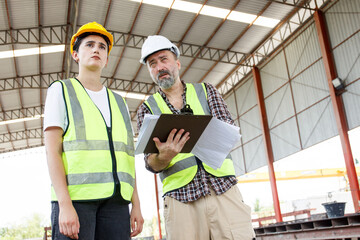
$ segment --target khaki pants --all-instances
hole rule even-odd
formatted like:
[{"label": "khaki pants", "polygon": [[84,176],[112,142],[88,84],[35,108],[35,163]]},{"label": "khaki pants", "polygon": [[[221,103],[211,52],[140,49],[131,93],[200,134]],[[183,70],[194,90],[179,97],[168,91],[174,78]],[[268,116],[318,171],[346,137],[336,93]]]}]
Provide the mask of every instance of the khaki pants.
[{"label": "khaki pants", "polygon": [[255,237],[251,222],[251,212],[250,207],[243,203],[241,194],[237,186],[234,186],[223,194],[217,195],[211,189],[211,194],[201,198],[196,201],[188,203],[182,203],[170,197],[165,197],[164,202],[164,212],[166,232],[166,239],[171,240],[249,240]]}]

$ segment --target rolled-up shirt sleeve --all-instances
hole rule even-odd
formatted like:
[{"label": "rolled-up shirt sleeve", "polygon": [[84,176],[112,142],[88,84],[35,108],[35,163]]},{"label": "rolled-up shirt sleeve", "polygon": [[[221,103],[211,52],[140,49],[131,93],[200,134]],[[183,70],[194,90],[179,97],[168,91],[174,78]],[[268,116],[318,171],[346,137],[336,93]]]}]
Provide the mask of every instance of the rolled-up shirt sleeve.
[{"label": "rolled-up shirt sleeve", "polygon": [[208,102],[210,110],[212,115],[220,120],[228,123],[232,125],[234,125],[234,120],[233,120],[225,102],[218,90],[212,85],[208,83],[205,83],[206,88],[207,90]]}]

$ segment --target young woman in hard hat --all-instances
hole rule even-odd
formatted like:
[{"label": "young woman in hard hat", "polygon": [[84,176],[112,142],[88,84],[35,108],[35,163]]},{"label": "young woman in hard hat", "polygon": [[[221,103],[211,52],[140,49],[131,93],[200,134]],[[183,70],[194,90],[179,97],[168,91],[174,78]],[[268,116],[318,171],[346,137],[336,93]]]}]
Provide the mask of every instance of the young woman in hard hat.
[{"label": "young woman in hard hat", "polygon": [[[45,144],[50,177],[52,182],[52,234],[54,239],[129,239],[141,232],[144,221],[141,214],[139,198],[136,190],[133,135],[130,119],[126,103],[122,97],[103,86],[100,81],[102,69],[106,66],[109,54],[113,45],[113,36],[102,26],[94,21],[82,26],[72,38],[70,48],[72,56],[79,67],[78,77],[54,82],[48,89],[45,107],[44,129],[45,135]],[[131,214],[127,205],[132,202]]]}]

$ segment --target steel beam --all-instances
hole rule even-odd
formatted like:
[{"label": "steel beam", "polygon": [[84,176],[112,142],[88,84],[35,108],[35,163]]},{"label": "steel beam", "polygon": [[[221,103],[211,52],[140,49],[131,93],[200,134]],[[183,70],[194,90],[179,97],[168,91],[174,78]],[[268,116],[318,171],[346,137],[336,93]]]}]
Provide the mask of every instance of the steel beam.
[{"label": "steel beam", "polygon": [[160,212],[159,203],[159,196],[157,180],[157,176],[155,173],[154,176],[155,190],[156,198],[157,210],[158,226],[159,234],[159,238],[162,239],[161,224]]},{"label": "steel beam", "polygon": [[315,11],[305,6],[313,5],[317,3],[319,7],[330,1],[328,0],[322,0],[318,1],[312,0],[311,1],[305,0],[302,1],[296,1],[296,5],[294,9],[266,38],[250,55],[245,56],[244,61],[241,61],[239,66],[235,67],[216,87],[219,88],[220,93],[224,95],[228,92],[247,76],[251,71],[251,66],[256,65],[268,59],[275,50],[279,47],[284,44],[289,37],[296,32],[298,28],[304,24]]},{"label": "steel beam", "polygon": [[0,134],[0,143],[6,143],[14,141],[22,140],[35,139],[41,139],[42,137],[42,127],[34,129],[29,129],[17,131],[13,131],[10,133],[6,133]]},{"label": "steel beam", "polygon": [[0,112],[0,121],[16,120],[17,119],[33,117],[37,115],[41,115],[44,113],[44,109],[43,106],[34,106],[36,107],[31,107],[15,109],[11,110],[3,111]]},{"label": "steel beam", "polygon": [[[0,45],[23,44],[30,44],[37,45],[41,44],[42,46],[51,45],[68,44],[68,39],[67,31],[75,31],[77,28],[67,24],[66,25],[52,26],[45,26],[23,29],[0,30]],[[224,63],[239,65],[249,54],[229,50],[191,44],[181,42],[181,43],[173,41],[179,48],[181,56],[219,62]],[[143,42],[146,40],[147,36],[143,36],[108,30],[114,35],[114,47],[128,47],[137,49],[141,49]]]},{"label": "steel beam", "polygon": [[261,79],[259,70],[257,67],[253,67],[252,72],[254,80],[255,91],[257,99],[258,106],[260,113],[260,117],[262,128],[262,132],[265,149],[267,159],[269,175],[272,193],[274,207],[276,220],[278,222],[283,222],[282,218],[279,200],[277,188],[276,181],[275,173],[273,165],[274,159],[271,140],[268,122],[266,111],[266,109],[262,87]]},{"label": "steel beam", "polygon": [[[62,72],[52,72],[54,73],[49,73],[32,75],[15,77],[0,79],[0,92],[4,91],[8,91],[20,89],[39,89],[40,87],[43,89],[47,89],[51,83],[61,78]],[[102,84],[112,90],[118,90],[144,94],[152,94],[156,92],[157,88],[153,83],[140,82],[115,78],[101,77]],[[74,76],[78,73],[71,72],[70,77]]]},{"label": "steel beam", "polygon": [[348,135],[348,128],[346,119],[345,110],[343,104],[341,95],[337,94],[336,90],[333,85],[331,81],[338,77],[337,76],[336,66],[334,60],[332,50],[325,19],[323,12],[319,10],[317,10],[314,15],[314,18],[318,36],[320,46],[328,84],[337,127],[340,138],[342,148],[348,175],[350,188],[352,196],[355,212],[360,212],[360,203],[359,205],[360,195],[358,179],[355,167],[350,143]]},{"label": "steel beam", "polygon": [[[237,0],[233,5],[229,12],[228,13],[217,26],[210,36],[208,37],[206,41],[203,45],[205,46],[209,44],[216,34],[220,29],[226,21],[229,16],[240,2],[240,0]],[[182,72],[180,75],[180,79],[184,78],[183,77],[191,67],[197,59],[202,53],[202,49],[200,49],[193,59],[191,61]],[[218,58],[220,60],[222,59],[221,55],[219,55]],[[209,56],[211,57],[211,53]]]}]

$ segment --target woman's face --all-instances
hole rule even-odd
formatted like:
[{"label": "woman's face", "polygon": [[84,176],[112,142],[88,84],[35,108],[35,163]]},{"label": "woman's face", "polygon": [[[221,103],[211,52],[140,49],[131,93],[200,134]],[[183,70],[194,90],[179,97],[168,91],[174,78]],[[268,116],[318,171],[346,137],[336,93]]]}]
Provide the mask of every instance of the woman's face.
[{"label": "woman's face", "polygon": [[108,61],[108,47],[106,42],[101,36],[93,35],[89,35],[83,39],[81,43],[77,52],[75,50],[73,53],[73,57],[76,62],[78,62],[79,66],[90,68],[90,70],[96,70],[103,69],[106,65]]}]

